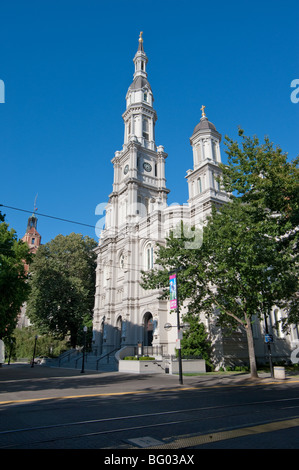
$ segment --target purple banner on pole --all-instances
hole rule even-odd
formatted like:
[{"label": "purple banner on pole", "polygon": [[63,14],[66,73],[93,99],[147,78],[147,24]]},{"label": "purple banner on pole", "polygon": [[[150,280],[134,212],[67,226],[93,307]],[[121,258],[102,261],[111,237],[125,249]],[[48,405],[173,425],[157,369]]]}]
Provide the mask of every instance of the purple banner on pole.
[{"label": "purple banner on pole", "polygon": [[170,309],[176,309],[177,307],[177,288],[176,284],[177,280],[176,278],[176,274],[174,274],[169,277],[170,293]]}]

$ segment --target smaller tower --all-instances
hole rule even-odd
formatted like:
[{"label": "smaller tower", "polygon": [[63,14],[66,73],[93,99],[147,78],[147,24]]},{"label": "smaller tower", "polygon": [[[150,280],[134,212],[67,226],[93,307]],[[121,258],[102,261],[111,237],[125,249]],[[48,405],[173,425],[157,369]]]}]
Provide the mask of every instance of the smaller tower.
[{"label": "smaller tower", "polygon": [[[34,210],[32,215],[28,219],[26,232],[24,236],[22,237],[22,241],[28,245],[31,253],[36,253],[38,249],[41,244],[41,236],[37,230],[37,218],[34,214],[36,210],[35,203],[34,206]],[[18,320],[17,327],[20,328],[30,326],[30,321],[26,314],[27,303],[25,302],[22,306],[20,312],[18,316]],[[25,264],[25,270],[27,274],[30,268],[28,264]]]},{"label": "smaller tower", "polygon": [[32,253],[36,253],[37,250],[41,243],[41,235],[38,233],[37,228],[37,218],[33,213],[28,219],[27,227],[26,232],[22,239],[23,242],[27,243]]},{"label": "smaller tower", "polygon": [[[196,224],[203,221],[206,215],[211,209],[213,203],[220,205],[227,202],[227,198],[226,193],[222,191],[220,182],[221,170],[219,167],[221,160],[220,148],[221,136],[216,129],[215,125],[209,121],[205,113],[205,106],[201,106],[202,115],[200,121],[196,126],[190,139],[190,143],[193,150],[193,169],[188,170],[186,178],[188,182],[189,196],[189,202],[191,209],[191,222]],[[196,220],[193,219],[196,215]]]}]

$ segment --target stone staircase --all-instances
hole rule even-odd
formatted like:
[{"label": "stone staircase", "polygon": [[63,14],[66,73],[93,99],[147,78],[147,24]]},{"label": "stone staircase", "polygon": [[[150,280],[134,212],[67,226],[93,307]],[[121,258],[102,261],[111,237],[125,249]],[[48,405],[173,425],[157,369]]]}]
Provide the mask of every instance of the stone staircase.
[{"label": "stone staircase", "polygon": [[[89,371],[87,370],[102,372],[111,372],[118,371],[118,363],[115,358],[116,351],[118,350],[114,350],[109,353],[98,356],[91,352],[85,354],[84,363],[84,371]],[[83,355],[82,351],[74,350],[70,350],[60,355],[57,359],[47,359],[45,366],[64,368],[82,370]]]}]

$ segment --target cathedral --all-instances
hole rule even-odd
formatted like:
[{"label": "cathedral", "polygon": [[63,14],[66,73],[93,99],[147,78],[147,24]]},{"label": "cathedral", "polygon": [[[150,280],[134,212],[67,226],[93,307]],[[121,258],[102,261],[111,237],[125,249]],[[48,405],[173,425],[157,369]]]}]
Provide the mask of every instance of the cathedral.
[{"label": "cathedral", "polygon": [[176,325],[174,314],[170,315],[169,301],[159,300],[159,291],[146,291],[140,287],[141,271],[153,268],[155,261],[155,245],[165,243],[165,236],[182,221],[189,226],[200,226],[211,209],[213,203],[221,205],[227,201],[227,195],[220,189],[217,177],[220,173],[219,165],[221,161],[220,146],[221,136],[214,125],[208,120],[202,106],[202,117],[195,127],[190,140],[193,152],[193,168],[188,170],[186,176],[189,193],[188,204],[168,206],[167,201],[169,190],[166,186],[165,170],[167,155],[162,145],[156,145],[155,136],[155,127],[157,115],[153,105],[154,99],[147,72],[148,58],[144,50],[141,32],[137,51],[133,60],[135,68],[133,79],[126,96],[126,109],[122,116],[124,121],[124,141],[122,151],[116,151],[112,160],[114,171],[113,189],[106,207],[105,227],[102,231],[97,249],[96,289],[94,315],[94,342],[100,353],[125,346],[141,343],[145,346],[151,347],[154,354],[174,354],[177,336],[176,327],[165,329],[165,325]]},{"label": "cathedral", "polygon": [[[144,290],[140,285],[141,271],[153,269],[155,262],[155,245],[165,243],[165,237],[182,222],[189,227],[201,227],[211,210],[213,205],[220,206],[228,201],[227,195],[221,188],[219,183],[221,156],[220,147],[221,135],[207,117],[203,105],[201,119],[195,126],[190,141],[193,154],[193,168],[185,170],[189,196],[187,203],[182,205],[168,205],[167,200],[169,190],[166,185],[166,171],[167,153],[162,145],[156,145],[155,136],[155,129],[157,114],[154,108],[154,98],[147,72],[148,58],[144,50],[142,33],[140,33],[138,49],[133,60],[135,69],[132,82],[126,94],[126,109],[122,115],[124,123],[124,141],[122,150],[116,151],[112,162],[114,170],[113,188],[106,209],[105,226],[100,235],[99,243],[97,249],[96,287],[93,326],[93,341],[95,350],[98,355],[128,347],[142,346],[146,352],[157,357],[175,354],[177,335],[177,323],[175,314],[171,314],[169,301],[159,299],[159,290]],[[240,360],[248,358],[246,339],[241,335],[232,340],[221,334],[212,319],[207,320],[203,315],[203,319],[212,339],[216,363],[226,356],[239,356]],[[258,354],[265,356],[261,329],[258,323],[254,335],[261,345]]]}]

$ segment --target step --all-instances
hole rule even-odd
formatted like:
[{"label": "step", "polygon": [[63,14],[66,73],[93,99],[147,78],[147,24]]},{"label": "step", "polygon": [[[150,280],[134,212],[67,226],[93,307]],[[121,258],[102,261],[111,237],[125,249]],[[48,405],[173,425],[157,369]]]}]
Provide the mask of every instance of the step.
[{"label": "step", "polygon": [[[100,358],[100,356],[95,356],[91,354],[87,354],[85,358],[84,365],[84,370],[112,371],[118,371],[118,364],[115,359],[114,354],[109,357],[109,362],[107,362],[107,357],[104,358],[98,362],[97,362]],[[83,358],[78,354],[71,358],[63,358],[59,360],[59,358],[55,359],[48,359],[45,365],[55,367],[65,368],[72,369],[81,370],[82,366],[82,362]]]}]

